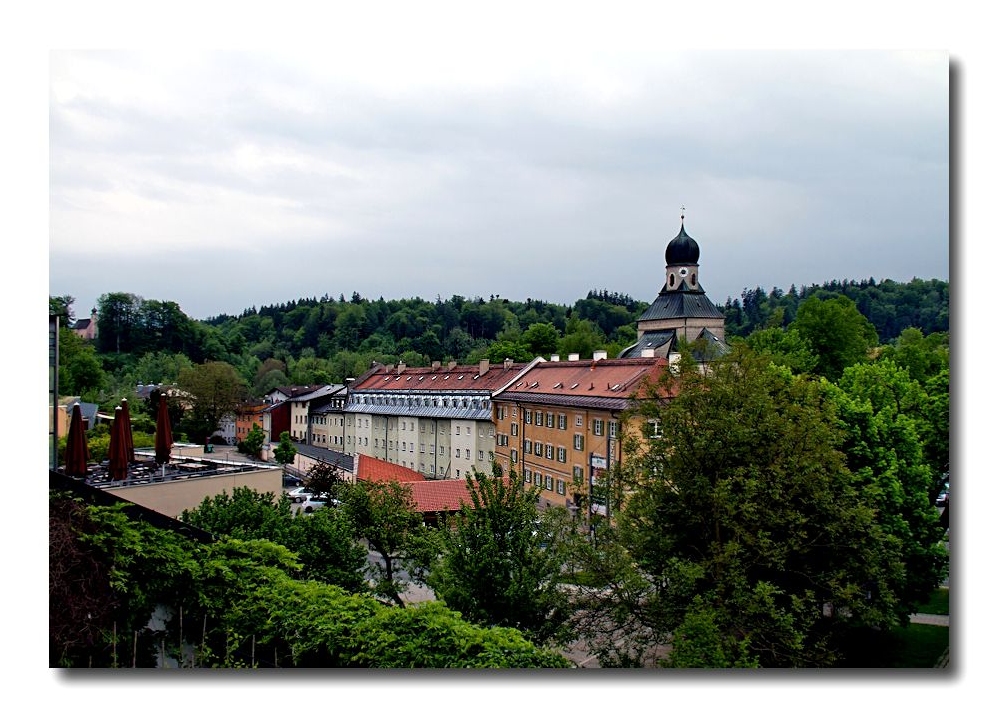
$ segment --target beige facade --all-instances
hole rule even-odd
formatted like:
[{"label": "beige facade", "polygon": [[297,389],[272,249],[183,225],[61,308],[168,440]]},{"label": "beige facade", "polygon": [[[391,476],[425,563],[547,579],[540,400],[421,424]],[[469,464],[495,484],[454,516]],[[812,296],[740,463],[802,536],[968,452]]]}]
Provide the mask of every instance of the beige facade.
[{"label": "beige facade", "polygon": [[168,516],[177,517],[184,511],[198,507],[205,498],[211,498],[222,493],[230,494],[236,487],[248,487],[260,493],[271,492],[278,497],[282,492],[282,467],[271,467],[256,471],[244,471],[201,477],[188,478],[165,482],[109,488],[105,491]]},{"label": "beige facade", "polygon": [[436,362],[431,367],[378,366],[357,380],[350,392],[345,407],[345,435],[344,452],[369,456],[414,470],[429,478],[456,479],[475,471],[491,475],[496,457],[496,429],[490,408],[492,392],[518,379],[527,366],[509,361],[494,366],[483,360],[479,365],[460,366],[453,362],[444,366]]},{"label": "beige facade", "polygon": [[358,453],[406,467],[431,478],[463,478],[467,472],[478,471],[491,475],[495,454],[495,426],[490,419],[433,418],[411,415],[377,415],[366,413],[356,413],[345,416],[346,429],[345,452],[352,454]]}]

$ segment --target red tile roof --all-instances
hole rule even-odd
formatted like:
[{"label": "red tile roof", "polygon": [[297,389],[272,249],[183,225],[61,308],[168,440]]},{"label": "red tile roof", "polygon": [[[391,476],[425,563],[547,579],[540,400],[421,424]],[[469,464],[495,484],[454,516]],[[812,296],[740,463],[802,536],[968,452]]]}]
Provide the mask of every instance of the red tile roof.
[{"label": "red tile roof", "polygon": [[446,480],[430,480],[408,483],[419,511],[425,513],[445,511],[450,512],[458,511],[462,505],[471,505],[471,499],[464,479],[450,479]]},{"label": "red tile roof", "polygon": [[401,391],[420,390],[424,391],[439,390],[483,390],[492,391],[497,390],[516,377],[527,364],[519,363],[507,364],[493,364],[481,375],[479,365],[459,365],[452,368],[442,367],[406,367],[400,370],[395,366],[378,367],[359,378],[352,386],[352,392],[367,390],[386,390]]},{"label": "red tile roof", "polygon": [[400,465],[374,458],[360,453],[357,471],[357,479],[373,482],[391,482],[406,483],[424,481],[425,477],[418,472]]},{"label": "red tile roof", "polygon": [[539,363],[528,370],[519,380],[496,397],[502,400],[513,394],[520,394],[523,399],[539,396],[544,400],[559,396],[598,399],[628,399],[643,383],[646,378],[654,382],[668,364],[667,359],[660,357],[607,359],[572,361],[548,361]]},{"label": "red tile roof", "polygon": [[375,482],[398,482],[410,488],[419,512],[425,513],[458,511],[462,505],[471,505],[471,500],[465,479],[428,480],[420,473],[398,465],[368,456],[360,454],[357,475],[357,479]]}]

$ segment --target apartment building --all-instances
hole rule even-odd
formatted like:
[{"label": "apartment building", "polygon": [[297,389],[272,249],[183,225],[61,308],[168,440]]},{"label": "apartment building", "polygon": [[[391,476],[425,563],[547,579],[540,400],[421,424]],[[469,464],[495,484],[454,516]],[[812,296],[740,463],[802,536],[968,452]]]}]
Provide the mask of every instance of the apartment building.
[{"label": "apartment building", "polygon": [[345,427],[345,418],[344,409],[348,393],[348,388],[343,386],[340,390],[311,402],[308,411],[309,429],[307,442],[311,445],[336,451],[344,452]]},{"label": "apartment building", "polygon": [[429,367],[386,366],[377,365],[354,382],[344,407],[345,423],[344,452],[366,455],[409,468],[428,478],[463,478],[467,472],[478,471],[491,474],[496,448],[496,427],[492,418],[491,399],[494,392],[517,380],[530,364],[517,364],[511,361],[495,365],[484,360],[477,365],[457,365],[454,361],[445,365],[435,362]]},{"label": "apartment building", "polygon": [[592,487],[605,470],[621,460],[622,434],[621,415],[631,404],[635,393],[648,381],[655,382],[668,365],[666,357],[649,357],[607,359],[605,352],[597,352],[592,360],[540,361],[529,367],[523,375],[493,395],[493,417],[496,435],[496,456],[506,475],[512,470],[527,484],[541,487],[540,503],[543,508],[558,505],[569,507],[593,504],[595,513],[608,514],[607,500],[597,500]]}]

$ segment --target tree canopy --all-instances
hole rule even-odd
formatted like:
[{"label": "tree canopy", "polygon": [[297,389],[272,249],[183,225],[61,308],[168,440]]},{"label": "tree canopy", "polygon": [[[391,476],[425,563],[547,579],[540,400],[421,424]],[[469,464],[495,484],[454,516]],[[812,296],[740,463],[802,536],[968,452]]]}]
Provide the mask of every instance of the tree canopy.
[{"label": "tree canopy", "polygon": [[[877,514],[877,500],[892,499],[901,490],[916,499],[920,484],[869,481],[848,467],[843,450],[846,435],[829,392],[819,382],[798,377],[740,346],[704,372],[685,360],[634,412],[649,424],[661,426],[647,441],[628,439],[624,463],[614,470],[627,495],[624,509],[606,540],[626,551],[619,580],[635,586],[610,608],[608,619],[655,642],[674,640],[667,664],[692,667],[707,657],[706,666],[826,666],[838,659],[843,632],[861,626],[889,627],[900,623],[910,602],[901,587],[906,565],[912,561],[912,546]],[[637,657],[617,650],[609,641],[597,647],[617,660],[630,662]],[[939,583],[931,570],[924,577],[930,591]],[[662,400],[672,386],[676,397]]]},{"label": "tree canopy", "polygon": [[562,566],[557,552],[552,549],[550,537],[541,528],[536,503],[537,491],[524,489],[523,484],[513,476],[505,478],[476,473],[465,476],[470,503],[462,506],[460,512],[445,522],[441,530],[442,554],[433,565],[428,580],[438,597],[469,620],[480,624],[513,627],[524,631],[540,642],[556,636],[569,613],[569,602],[560,586]]},{"label": "tree canopy", "polygon": [[[285,547],[269,540],[226,538],[199,544],[180,534],[129,519],[120,508],[88,506],[65,495],[50,495],[50,527],[58,549],[50,551],[50,600],[61,606],[50,619],[50,666],[61,667],[154,667],[160,659],[174,660],[180,667],[260,668],[264,667],[503,668],[569,667],[566,658],[533,645],[516,630],[475,626],[438,602],[406,609],[386,606],[368,596],[350,594],[335,585],[290,577],[297,568],[297,556]],[[325,509],[304,521],[314,521]]]}]

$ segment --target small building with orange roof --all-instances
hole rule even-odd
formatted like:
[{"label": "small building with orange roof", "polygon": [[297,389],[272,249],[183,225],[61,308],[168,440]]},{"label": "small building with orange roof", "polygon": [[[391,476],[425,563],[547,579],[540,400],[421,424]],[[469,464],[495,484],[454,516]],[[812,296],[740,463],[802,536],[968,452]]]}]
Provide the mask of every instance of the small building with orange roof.
[{"label": "small building with orange roof", "polygon": [[427,480],[422,474],[403,466],[361,454],[356,459],[356,480],[374,483],[398,483],[406,486],[410,489],[418,510],[427,524],[435,524],[440,518],[459,511],[462,505],[471,505],[471,499],[464,479]]}]

